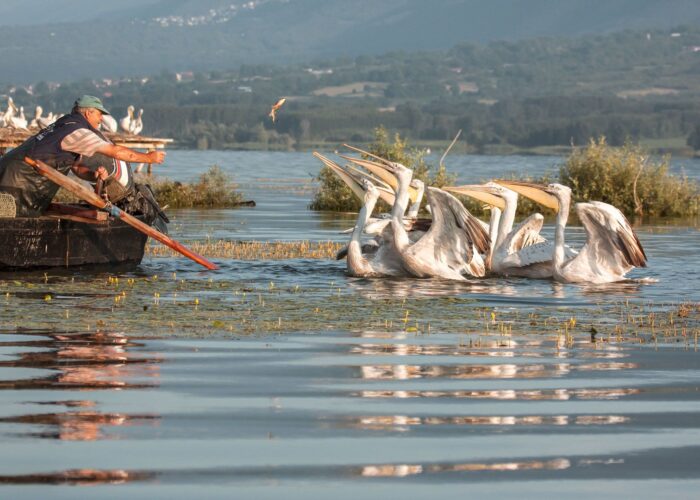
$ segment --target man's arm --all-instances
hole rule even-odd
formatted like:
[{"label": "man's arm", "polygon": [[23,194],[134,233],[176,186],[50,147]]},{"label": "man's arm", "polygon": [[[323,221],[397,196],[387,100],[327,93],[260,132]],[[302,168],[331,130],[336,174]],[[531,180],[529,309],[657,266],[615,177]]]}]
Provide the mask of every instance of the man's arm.
[{"label": "man's arm", "polygon": [[97,151],[115,159],[130,162],[155,163],[159,164],[163,162],[165,157],[165,152],[161,151],[152,151],[148,153],[140,153],[129,148],[112,144],[104,144],[97,149]]},{"label": "man's arm", "polygon": [[107,179],[109,175],[105,167],[101,166],[94,170],[93,170],[86,166],[76,164],[71,167],[72,172],[78,177],[84,180],[92,182],[96,181],[99,178],[103,180]]}]

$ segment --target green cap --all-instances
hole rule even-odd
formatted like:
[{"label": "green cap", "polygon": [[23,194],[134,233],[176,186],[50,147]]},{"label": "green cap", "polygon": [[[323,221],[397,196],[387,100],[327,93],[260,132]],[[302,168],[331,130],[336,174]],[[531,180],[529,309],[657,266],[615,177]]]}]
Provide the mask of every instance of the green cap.
[{"label": "green cap", "polygon": [[74,106],[85,108],[93,108],[97,109],[103,113],[108,115],[110,114],[106,109],[100,99],[94,96],[88,95],[83,95],[77,100],[75,102]]}]

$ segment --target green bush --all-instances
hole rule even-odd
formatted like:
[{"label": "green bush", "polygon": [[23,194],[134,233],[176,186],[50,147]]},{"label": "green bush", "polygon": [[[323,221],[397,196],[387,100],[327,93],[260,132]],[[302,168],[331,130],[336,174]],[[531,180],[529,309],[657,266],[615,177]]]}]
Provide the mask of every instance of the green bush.
[{"label": "green bush", "polygon": [[699,211],[700,195],[697,182],[690,180],[684,176],[675,176],[668,173],[669,163],[668,156],[658,161],[653,161],[639,146],[628,143],[621,147],[612,147],[607,144],[605,138],[596,139],[591,139],[586,147],[574,150],[560,170],[559,182],[572,188],[575,201],[601,201],[613,205],[629,216],[679,217],[697,215]]},{"label": "green bush", "polygon": [[[456,176],[449,174],[444,167],[440,166],[436,169],[425,161],[425,151],[409,147],[406,141],[396,134],[392,143],[389,139],[388,132],[384,127],[379,127],[374,131],[375,137],[368,149],[370,153],[388,160],[400,163],[413,170],[413,178],[420,179],[428,186],[442,187],[446,185],[454,184]],[[310,205],[310,209],[320,211],[358,211],[361,207],[362,203],[343,182],[328,168],[324,166],[317,177],[319,186]],[[386,204],[379,202],[377,212],[386,211],[390,208]]]},{"label": "green bush", "polygon": [[236,189],[237,187],[222,170],[219,166],[214,165],[206,172],[201,175],[196,183],[183,183],[165,178],[148,178],[143,180],[149,182],[155,193],[157,199],[161,206],[167,206],[171,208],[228,208],[236,206],[242,201],[242,196]]}]

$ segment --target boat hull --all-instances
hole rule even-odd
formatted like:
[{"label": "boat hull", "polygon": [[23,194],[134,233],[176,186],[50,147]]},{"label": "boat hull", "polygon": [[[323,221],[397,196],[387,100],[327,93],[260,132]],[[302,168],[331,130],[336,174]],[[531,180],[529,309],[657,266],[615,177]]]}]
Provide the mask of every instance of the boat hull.
[{"label": "boat hull", "polygon": [[81,222],[59,218],[41,217],[37,218],[14,218],[0,219],[0,271],[62,267],[127,264],[139,264],[143,258],[147,236],[118,219],[112,219],[96,222]]}]

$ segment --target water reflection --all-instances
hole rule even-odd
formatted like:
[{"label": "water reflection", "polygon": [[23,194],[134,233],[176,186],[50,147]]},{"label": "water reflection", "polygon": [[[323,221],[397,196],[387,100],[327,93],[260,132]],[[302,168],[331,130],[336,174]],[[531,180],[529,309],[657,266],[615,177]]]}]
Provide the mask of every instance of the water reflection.
[{"label": "water reflection", "polygon": [[35,347],[41,350],[19,352],[16,360],[0,361],[0,368],[7,367],[40,368],[56,372],[43,377],[34,377],[25,379],[0,381],[0,389],[120,389],[150,387],[155,382],[135,383],[129,381],[138,377],[151,379],[158,377],[158,357],[128,352],[128,348],[140,345],[121,333],[108,333],[102,332],[69,334],[49,333],[29,333],[21,332],[23,336],[30,335],[47,339],[43,340],[0,342],[0,347]]},{"label": "water reflection", "polygon": [[[515,341],[508,336],[484,340],[479,348],[469,345],[423,344],[407,343],[405,334],[394,335],[395,343],[361,343],[348,346],[348,353],[357,355],[383,357],[391,361],[384,363],[364,363],[355,367],[355,378],[367,381],[404,381],[420,379],[428,379],[438,382],[442,380],[462,380],[555,379],[566,378],[571,372],[614,371],[633,370],[639,368],[637,363],[605,360],[581,363],[566,362],[536,363],[522,362],[492,363],[483,358],[515,359],[522,360],[545,356],[556,358],[573,356],[560,343],[561,339],[542,340],[538,339]],[[576,399],[610,400],[640,393],[640,388],[605,388],[496,389],[442,390],[436,387],[429,390],[407,389],[379,389],[373,388],[352,392],[354,397],[371,398],[459,398],[505,400],[553,400],[562,401]],[[360,338],[384,340],[388,337],[372,331],[358,333]],[[460,357],[465,362],[458,364],[436,362],[437,357]],[[614,346],[611,353],[602,352],[601,359],[625,356]],[[408,356],[414,359],[430,359],[425,363],[402,363],[400,359]],[[545,353],[544,348],[560,348],[556,353]]]},{"label": "water reflection", "polygon": [[127,471],[122,469],[108,470],[86,469],[75,469],[58,472],[20,475],[9,476],[11,475],[0,476],[0,484],[12,484],[16,485],[27,484],[57,484],[80,485],[89,486],[103,484],[122,484],[133,481],[142,481],[155,477],[152,473]]},{"label": "water reflection", "polygon": [[488,294],[511,297],[517,296],[518,290],[507,280],[493,280],[489,279],[462,281],[457,281],[434,279],[427,279],[423,280],[415,279],[384,278],[378,279],[356,278],[348,278],[347,285],[362,296],[372,299],[382,298],[425,297],[451,297],[468,294]]},{"label": "water reflection", "polygon": [[343,420],[346,427],[367,430],[403,432],[409,431],[412,427],[423,426],[504,426],[508,427],[517,426],[578,426],[601,425],[615,425],[627,423],[630,419],[626,416],[617,415],[501,415],[485,416],[481,415],[473,416],[425,416],[421,417],[402,415],[381,415],[379,416],[368,416],[348,417]]},{"label": "water reflection", "polygon": [[393,465],[392,464],[364,466],[359,474],[365,477],[405,477],[419,474],[453,472],[488,471],[496,471],[500,472],[507,471],[544,470],[563,470],[571,467],[571,463],[568,459],[559,458],[545,461],[537,460],[485,463],[460,463],[421,465],[413,465],[409,464]]},{"label": "water reflection", "polygon": [[[0,342],[0,347],[10,348],[15,347],[19,350],[14,359],[0,362],[0,368],[32,368],[50,371],[49,375],[0,381],[0,390],[26,390],[43,389],[88,391],[97,390],[121,390],[145,388],[156,386],[159,375],[158,363],[161,359],[150,353],[135,353],[128,350],[141,345],[120,333],[97,332],[69,334],[49,333],[28,333],[22,332],[22,336],[36,337],[31,340]],[[30,401],[22,405],[63,407],[64,411],[25,414],[0,418],[0,423],[39,426],[40,430],[26,433],[33,437],[77,441],[93,441],[112,437],[105,429],[121,426],[153,424],[160,418],[152,414],[137,415],[115,412],[106,413],[98,411],[99,402],[88,398],[66,400]]]}]

